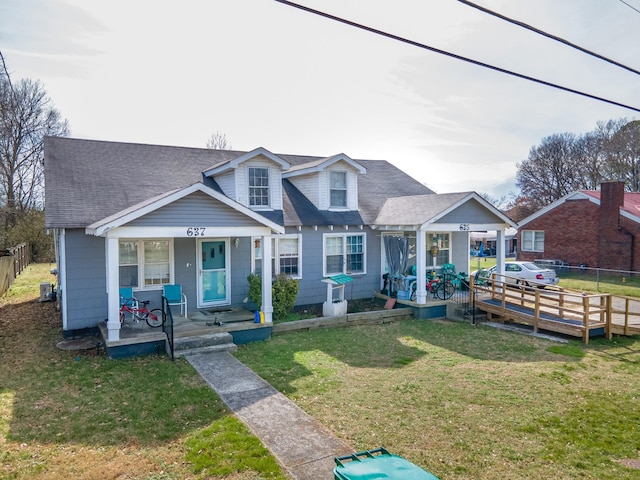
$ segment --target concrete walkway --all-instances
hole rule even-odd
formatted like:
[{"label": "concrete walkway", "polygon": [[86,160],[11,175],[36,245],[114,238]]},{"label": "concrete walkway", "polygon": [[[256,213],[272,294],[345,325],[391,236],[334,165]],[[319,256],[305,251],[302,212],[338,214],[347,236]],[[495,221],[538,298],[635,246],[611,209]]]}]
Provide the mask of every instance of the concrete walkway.
[{"label": "concrete walkway", "polygon": [[258,437],[277,459],[293,480],[333,480],[334,457],[355,453],[352,448],[334,436],[325,428],[229,353],[225,352],[198,354],[185,357],[239,419],[245,423],[252,433]]}]

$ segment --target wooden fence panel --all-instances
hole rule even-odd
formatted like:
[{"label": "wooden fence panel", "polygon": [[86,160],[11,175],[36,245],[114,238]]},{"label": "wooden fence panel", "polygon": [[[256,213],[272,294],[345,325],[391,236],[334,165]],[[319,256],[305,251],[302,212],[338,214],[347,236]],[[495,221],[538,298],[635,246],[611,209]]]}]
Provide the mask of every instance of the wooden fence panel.
[{"label": "wooden fence panel", "polygon": [[26,242],[8,250],[9,255],[0,256],[0,297],[10,288],[14,280],[31,262],[31,253],[29,245]]},{"label": "wooden fence panel", "polygon": [[2,256],[0,259],[0,297],[9,289],[13,282],[14,278],[14,260],[13,256]]}]

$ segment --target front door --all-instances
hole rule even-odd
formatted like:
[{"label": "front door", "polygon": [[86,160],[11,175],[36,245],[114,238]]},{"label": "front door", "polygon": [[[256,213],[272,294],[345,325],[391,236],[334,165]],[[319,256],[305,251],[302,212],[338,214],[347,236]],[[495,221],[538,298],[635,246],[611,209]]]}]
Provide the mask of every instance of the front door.
[{"label": "front door", "polygon": [[205,307],[226,304],[230,304],[229,290],[227,282],[228,278],[229,252],[227,239],[220,240],[199,240],[199,263],[198,300],[198,307]]}]

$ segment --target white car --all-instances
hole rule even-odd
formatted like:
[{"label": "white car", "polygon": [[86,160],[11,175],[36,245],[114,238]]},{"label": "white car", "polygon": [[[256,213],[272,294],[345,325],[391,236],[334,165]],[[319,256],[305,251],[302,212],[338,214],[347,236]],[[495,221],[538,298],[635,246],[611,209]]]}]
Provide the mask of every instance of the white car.
[{"label": "white car", "polygon": [[[555,285],[560,281],[554,269],[546,268],[541,267],[532,262],[516,261],[505,262],[505,281],[509,284],[514,284],[518,285],[523,284],[527,286],[536,286],[540,288],[549,285]],[[491,278],[493,274],[497,272],[497,267],[495,266],[489,269],[481,270],[473,273],[480,278]]]}]

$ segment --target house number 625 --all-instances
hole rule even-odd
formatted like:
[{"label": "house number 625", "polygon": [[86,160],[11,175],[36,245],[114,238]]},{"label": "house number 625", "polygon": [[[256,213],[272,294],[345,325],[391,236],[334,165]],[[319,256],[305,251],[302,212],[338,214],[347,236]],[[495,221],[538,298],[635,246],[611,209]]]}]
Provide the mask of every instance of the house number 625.
[{"label": "house number 625", "polygon": [[205,227],[188,227],[186,233],[188,237],[203,237],[205,234]]}]

